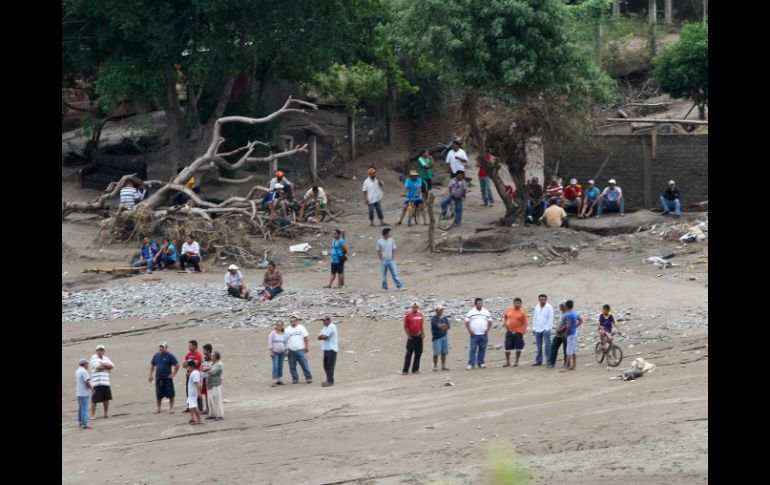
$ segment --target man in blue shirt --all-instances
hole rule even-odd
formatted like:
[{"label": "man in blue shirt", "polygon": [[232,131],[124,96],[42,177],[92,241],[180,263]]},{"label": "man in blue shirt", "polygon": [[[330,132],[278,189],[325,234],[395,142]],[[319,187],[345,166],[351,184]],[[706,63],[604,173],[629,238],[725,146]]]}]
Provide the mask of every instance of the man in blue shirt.
[{"label": "man in blue shirt", "polygon": [[439,354],[441,358],[441,371],[446,371],[451,370],[446,367],[446,359],[448,352],[448,329],[451,327],[449,317],[443,315],[443,306],[438,304],[435,308],[435,315],[432,316],[431,321],[432,346],[433,350],[433,371],[436,373]]},{"label": "man in blue shirt", "polygon": [[577,329],[583,324],[583,319],[573,308],[575,303],[571,300],[568,300],[563,304],[567,312],[564,316],[564,321],[567,327],[566,331],[567,339],[567,365],[566,369],[562,369],[560,372],[568,370],[576,370]]},{"label": "man in blue shirt", "polygon": [[[406,198],[402,212],[397,225],[401,224],[407,209],[408,203],[413,203],[419,214],[423,213],[419,210],[423,201],[422,196],[422,182],[417,171],[412,170],[405,182],[405,188],[401,196]],[[424,213],[423,215],[423,224],[428,224]]]},{"label": "man in blue shirt", "polygon": [[322,348],[324,357],[323,360],[324,369],[328,379],[320,385],[324,387],[334,386],[334,372],[338,350],[337,332],[336,325],[332,323],[330,316],[323,316],[323,322],[324,328],[318,338],[322,343]]},{"label": "man in blue shirt", "polygon": [[133,267],[139,267],[146,266],[147,270],[147,274],[151,274],[153,267],[155,257],[160,249],[158,243],[154,241],[150,242],[149,237],[144,237],[142,243],[140,250],[140,260],[133,262]]},{"label": "man in blue shirt", "polygon": [[173,409],[175,393],[173,380],[179,369],[180,364],[174,355],[167,351],[168,344],[162,341],[159,345],[159,351],[152,357],[150,367],[149,382],[152,383],[153,379],[153,371],[155,371],[156,397],[157,408],[154,414],[159,414],[161,411],[161,402],[164,397],[169,398],[169,413],[173,414]]}]

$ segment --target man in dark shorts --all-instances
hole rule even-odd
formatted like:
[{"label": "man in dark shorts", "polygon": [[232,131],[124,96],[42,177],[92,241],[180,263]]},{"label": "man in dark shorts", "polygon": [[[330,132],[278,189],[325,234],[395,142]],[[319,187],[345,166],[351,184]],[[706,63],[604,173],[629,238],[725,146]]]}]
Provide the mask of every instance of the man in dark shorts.
[{"label": "man in dark shorts", "polygon": [[[422,182],[417,171],[413,170],[409,172],[409,176],[405,181],[402,197],[405,197],[404,207],[400,217],[396,225],[400,225],[407,211],[407,208],[410,203],[414,205],[418,215],[421,214],[420,207],[423,202],[422,189]],[[427,222],[423,213],[423,221],[425,225]],[[409,220],[407,224],[412,224]]]},{"label": "man in dark shorts", "polygon": [[521,353],[524,347],[524,338],[528,325],[528,317],[522,306],[522,299],[517,297],[513,301],[513,305],[507,308],[502,319],[501,319],[507,330],[505,340],[505,351],[506,363],[502,367],[507,367],[511,366],[510,359],[511,349],[516,351],[514,367],[518,367]]},{"label": "man in dark shorts", "polygon": [[330,253],[331,261],[331,273],[329,283],[324,288],[331,288],[336,277],[339,276],[338,287],[341,288],[344,284],[344,264],[346,259],[347,247],[345,244],[345,240],[343,237],[343,231],[339,228],[334,229],[334,238],[331,243],[331,249]]},{"label": "man in dark shorts", "polygon": [[159,351],[155,354],[151,360],[150,367],[149,382],[152,383],[153,379],[153,371],[155,371],[155,376],[156,398],[157,408],[154,414],[161,414],[161,403],[163,398],[169,398],[169,413],[174,414],[173,408],[175,395],[174,383],[173,380],[180,367],[180,364],[174,355],[167,351],[168,345],[165,341],[159,344]]},{"label": "man in dark shorts", "polygon": [[96,347],[96,353],[90,358],[91,381],[94,391],[90,409],[91,419],[95,418],[96,405],[103,402],[104,418],[108,418],[109,401],[112,400],[111,388],[109,379],[111,370],[114,370],[114,365],[110,359],[105,355],[105,348],[103,344]]}]

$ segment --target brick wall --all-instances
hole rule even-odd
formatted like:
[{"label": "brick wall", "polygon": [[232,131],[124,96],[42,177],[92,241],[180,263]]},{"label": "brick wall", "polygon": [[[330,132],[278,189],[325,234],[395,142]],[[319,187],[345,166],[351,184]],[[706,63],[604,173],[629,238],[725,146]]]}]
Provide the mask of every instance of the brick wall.
[{"label": "brick wall", "polygon": [[652,134],[638,135],[610,135],[597,137],[598,147],[563,144],[546,141],[544,145],[545,164],[552,171],[559,160],[559,174],[566,182],[571,178],[577,178],[581,184],[596,174],[609,153],[609,160],[596,183],[603,190],[608,179],[615,178],[624,193],[626,207],[631,209],[659,207],[658,199],[670,178],[675,180],[681,192],[683,206],[708,200],[708,135],[656,135],[654,160],[652,152]]},{"label": "brick wall", "polygon": [[430,115],[416,121],[399,118],[395,123],[396,143],[402,144],[408,147],[410,152],[418,150],[422,148],[434,148],[438,142],[446,143],[450,141],[457,132],[457,125],[458,123],[456,107],[452,106],[445,109],[443,114],[436,114]]}]

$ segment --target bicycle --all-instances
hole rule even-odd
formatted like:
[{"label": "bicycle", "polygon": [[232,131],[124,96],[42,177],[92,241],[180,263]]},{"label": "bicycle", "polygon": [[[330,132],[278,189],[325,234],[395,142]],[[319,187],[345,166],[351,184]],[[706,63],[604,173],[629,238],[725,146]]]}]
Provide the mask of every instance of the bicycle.
[{"label": "bicycle", "polygon": [[455,224],[455,211],[454,200],[448,205],[446,210],[441,212],[438,221],[438,226],[440,230],[446,231],[450,230]]},{"label": "bicycle", "polygon": [[410,228],[412,225],[412,219],[415,225],[418,225],[417,216],[418,212],[413,200],[407,200],[406,213],[407,223]]},{"label": "bicycle", "polygon": [[[602,363],[606,356],[608,366],[613,367],[618,367],[622,361],[623,357],[623,352],[621,347],[614,343],[613,339],[614,331],[612,335],[608,335],[605,333],[603,338],[595,345],[595,356],[597,363]],[[604,343],[608,344],[606,350],[604,347]]]}]

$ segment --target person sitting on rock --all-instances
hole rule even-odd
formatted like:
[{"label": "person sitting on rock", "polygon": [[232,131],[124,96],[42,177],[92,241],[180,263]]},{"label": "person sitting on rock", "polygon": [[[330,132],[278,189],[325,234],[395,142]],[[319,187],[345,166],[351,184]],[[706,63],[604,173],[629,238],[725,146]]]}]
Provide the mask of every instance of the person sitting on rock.
[{"label": "person sitting on rock", "polygon": [[229,295],[238,298],[249,299],[249,293],[243,280],[243,276],[236,264],[232,264],[228,266],[228,271],[225,276],[225,283],[227,287],[227,291]]},{"label": "person sitting on rock", "polygon": [[597,218],[607,210],[619,212],[620,216],[624,216],[624,200],[621,188],[616,185],[616,180],[611,178],[608,182],[608,187],[606,187],[597,200]]},{"label": "person sitting on rock", "polygon": [[544,207],[543,193],[543,189],[537,177],[533,177],[526,187],[528,196],[527,201],[527,223],[533,223],[541,219]]},{"label": "person sitting on rock", "polygon": [[313,185],[305,194],[301,206],[299,218],[302,222],[304,215],[304,213],[307,207],[311,202],[315,202],[315,218],[316,222],[320,221],[320,214],[321,210],[326,208],[327,202],[327,197],[323,188],[316,185]]},{"label": "person sitting on rock", "polygon": [[564,200],[563,209],[575,208],[578,215],[580,212],[582,203],[583,189],[581,185],[577,183],[577,179],[574,178],[570,180],[569,185],[564,188],[563,196]]},{"label": "person sitting on rock", "polygon": [[142,241],[142,245],[140,248],[140,253],[141,259],[132,263],[133,267],[139,267],[146,266],[147,270],[146,269],[147,274],[151,274],[156,256],[160,250],[158,243],[154,241],[151,242],[149,237],[144,237]]},{"label": "person sitting on rock", "polygon": [[679,191],[674,180],[670,180],[668,183],[668,187],[663,193],[660,198],[663,215],[667,215],[672,210],[674,210],[674,218],[680,218],[681,214],[681,204]]},{"label": "person sitting on rock", "polygon": [[284,175],[282,171],[279,170],[275,172],[275,177],[269,181],[269,187],[272,191],[278,183],[283,186],[287,198],[290,202],[293,197],[293,185]]},{"label": "person sitting on rock", "polygon": [[160,249],[154,259],[154,263],[162,270],[166,270],[175,264],[177,260],[176,248],[169,238],[164,238]]},{"label": "person sitting on rock", "polygon": [[180,272],[186,272],[185,266],[188,264],[192,264],[196,273],[201,272],[200,266],[201,256],[199,243],[195,241],[192,235],[188,235],[185,242],[182,246],[180,260]]},{"label": "person sitting on rock", "polygon": [[593,179],[587,181],[587,186],[584,192],[584,198],[579,215],[580,220],[591,216],[595,208],[600,192],[599,188],[595,187]]},{"label": "person sitting on rock", "polygon": [[555,177],[546,189],[546,202],[545,206],[546,208],[553,204],[563,200],[563,194],[564,190],[562,185]]},{"label": "person sitting on rock", "polygon": [[282,288],[283,281],[280,273],[277,269],[275,262],[271,261],[268,264],[267,270],[264,276],[263,282],[264,290],[262,294],[262,301],[267,301],[272,299],[283,291]]}]

